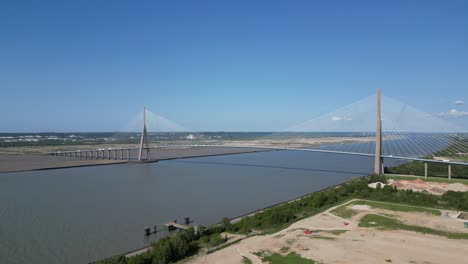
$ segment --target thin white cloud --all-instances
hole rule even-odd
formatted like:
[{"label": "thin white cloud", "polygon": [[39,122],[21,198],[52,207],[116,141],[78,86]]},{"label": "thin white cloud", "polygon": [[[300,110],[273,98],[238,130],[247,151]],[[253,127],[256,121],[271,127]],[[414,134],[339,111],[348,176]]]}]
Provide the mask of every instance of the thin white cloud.
[{"label": "thin white cloud", "polygon": [[352,120],[352,118],[345,116],[332,116],[331,119],[333,121],[340,121],[345,120],[343,121],[348,121]]},{"label": "thin white cloud", "polygon": [[465,102],[462,100],[458,100],[454,102],[454,105],[464,105]]},{"label": "thin white cloud", "polygon": [[444,117],[448,117],[457,118],[464,117],[468,117],[468,112],[464,111],[459,111],[455,109],[451,109],[450,111],[446,112],[442,112],[437,116]]}]

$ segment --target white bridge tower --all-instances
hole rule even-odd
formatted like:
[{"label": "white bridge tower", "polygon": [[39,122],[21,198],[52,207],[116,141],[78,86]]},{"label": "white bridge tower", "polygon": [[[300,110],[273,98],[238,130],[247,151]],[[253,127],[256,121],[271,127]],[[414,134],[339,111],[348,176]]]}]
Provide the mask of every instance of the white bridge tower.
[{"label": "white bridge tower", "polygon": [[376,133],[375,152],[375,156],[374,173],[378,175],[380,175],[384,173],[383,163],[382,152],[382,129],[381,108],[381,90],[379,89],[377,93],[377,104]]},{"label": "white bridge tower", "polygon": [[147,160],[151,159],[150,155],[150,151],[147,140],[147,136],[146,117],[146,107],[144,107],[143,116],[143,127],[141,137],[139,150],[138,161],[142,161],[143,159],[143,150],[146,149],[146,158]]}]

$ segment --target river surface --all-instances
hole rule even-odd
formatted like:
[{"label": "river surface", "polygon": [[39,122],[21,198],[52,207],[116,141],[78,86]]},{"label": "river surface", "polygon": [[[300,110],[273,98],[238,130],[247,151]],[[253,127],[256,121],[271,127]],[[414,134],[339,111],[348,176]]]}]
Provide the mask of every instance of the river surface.
[{"label": "river surface", "polygon": [[145,164],[126,164],[0,174],[0,263],[84,263],[145,246],[148,242],[143,235],[143,227],[189,216],[198,224],[208,225],[216,223],[223,217],[234,217],[306,194],[339,184],[352,177],[365,176],[372,171],[373,157],[290,151],[274,151],[268,152],[185,159]]}]

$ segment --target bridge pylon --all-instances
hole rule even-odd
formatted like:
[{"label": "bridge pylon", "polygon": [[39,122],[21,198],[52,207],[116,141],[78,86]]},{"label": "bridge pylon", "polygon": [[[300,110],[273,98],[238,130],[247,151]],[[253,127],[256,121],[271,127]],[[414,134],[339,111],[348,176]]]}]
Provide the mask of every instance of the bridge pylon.
[{"label": "bridge pylon", "polygon": [[146,107],[144,107],[143,116],[143,127],[141,137],[139,150],[138,161],[142,161],[143,159],[143,150],[146,149],[146,158],[148,161],[151,157],[150,156],[150,151],[147,140],[147,136],[146,117]]},{"label": "bridge pylon", "polygon": [[376,127],[376,132],[375,153],[375,159],[374,170],[374,174],[381,175],[384,173],[383,165],[382,150],[382,129],[381,108],[381,91],[382,90],[378,89],[377,94],[377,106]]}]

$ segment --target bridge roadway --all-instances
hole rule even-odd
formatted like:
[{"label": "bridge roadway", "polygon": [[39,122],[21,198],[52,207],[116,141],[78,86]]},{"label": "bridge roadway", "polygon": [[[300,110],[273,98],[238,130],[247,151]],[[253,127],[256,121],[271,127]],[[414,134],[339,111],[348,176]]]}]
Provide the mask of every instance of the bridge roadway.
[{"label": "bridge roadway", "polygon": [[[99,165],[116,164],[131,162],[136,162],[138,154],[138,147],[132,148],[121,148],[89,150],[58,152],[48,153],[51,155],[22,155],[0,156],[0,173],[5,172],[30,171],[31,170],[52,169]],[[162,160],[189,158],[247,153],[281,150],[326,153],[374,157],[374,154],[351,152],[345,152],[320,149],[298,148],[294,148],[270,146],[239,146],[217,145],[172,145],[174,146],[158,147],[160,146],[149,147],[151,154],[151,159],[144,162],[156,162]],[[427,168],[427,163],[440,163],[449,165],[449,174],[450,172],[450,165],[463,165],[468,166],[468,163],[453,161],[434,160],[415,157],[406,157],[387,155],[383,155],[383,159],[393,159],[424,162]]]},{"label": "bridge roadway", "polygon": [[[114,159],[114,153],[110,149],[110,160],[106,149],[104,159],[101,152],[98,159],[89,156],[86,159],[83,154],[80,159],[79,154],[73,154],[73,152],[78,153],[78,151],[73,151],[69,154],[64,155],[65,151],[60,155],[43,155],[39,154],[35,155],[0,155],[0,173],[38,170],[67,168],[89,166],[127,163],[130,162],[137,162],[138,154],[138,148],[130,148],[130,157],[125,152],[124,160],[120,159],[120,153],[116,153],[116,159]],[[185,158],[203,157],[207,156],[236,154],[258,152],[272,151],[271,149],[249,148],[217,147],[182,147],[178,147],[164,148],[160,148],[156,151],[151,151],[152,159],[144,162],[156,162],[162,160]],[[85,151],[79,151],[82,153]],[[120,148],[116,150],[121,150]]]},{"label": "bridge roadway", "polygon": [[[301,148],[278,147],[272,146],[242,146],[220,145],[173,145],[165,147],[154,146],[152,147],[147,147],[144,149],[154,149],[157,153],[162,150],[175,150],[197,148],[216,148],[223,149],[221,148],[238,149],[248,149],[252,150],[247,152],[270,151],[279,150],[300,151],[311,152],[328,153],[348,155],[363,156],[374,157],[374,154],[354,152],[348,152],[328,150],[323,149]],[[48,154],[53,155],[72,157],[85,157],[83,153],[93,153],[93,155],[89,154],[91,159],[96,159],[133,160],[130,153],[130,158],[124,153],[128,151],[132,152],[138,150],[137,146],[135,148],[126,148],[122,149],[118,148],[112,149],[85,150],[79,151],[53,152]],[[415,161],[419,161],[431,163],[439,163],[455,165],[464,165],[468,166],[468,163],[457,161],[450,161],[426,159],[415,157],[408,157],[388,155],[382,155],[382,158],[387,159],[391,159]],[[162,158],[163,159],[188,158],[185,156],[176,156],[178,157]],[[160,157],[155,159],[151,159],[150,161],[157,161],[162,159]],[[204,157],[208,155],[200,154]],[[221,154],[213,154],[217,156]],[[228,154],[235,154],[233,153],[225,153]],[[240,153],[246,153],[241,151],[240,151]],[[190,155],[187,157],[194,157]],[[254,149],[257,151],[252,151]]]}]

